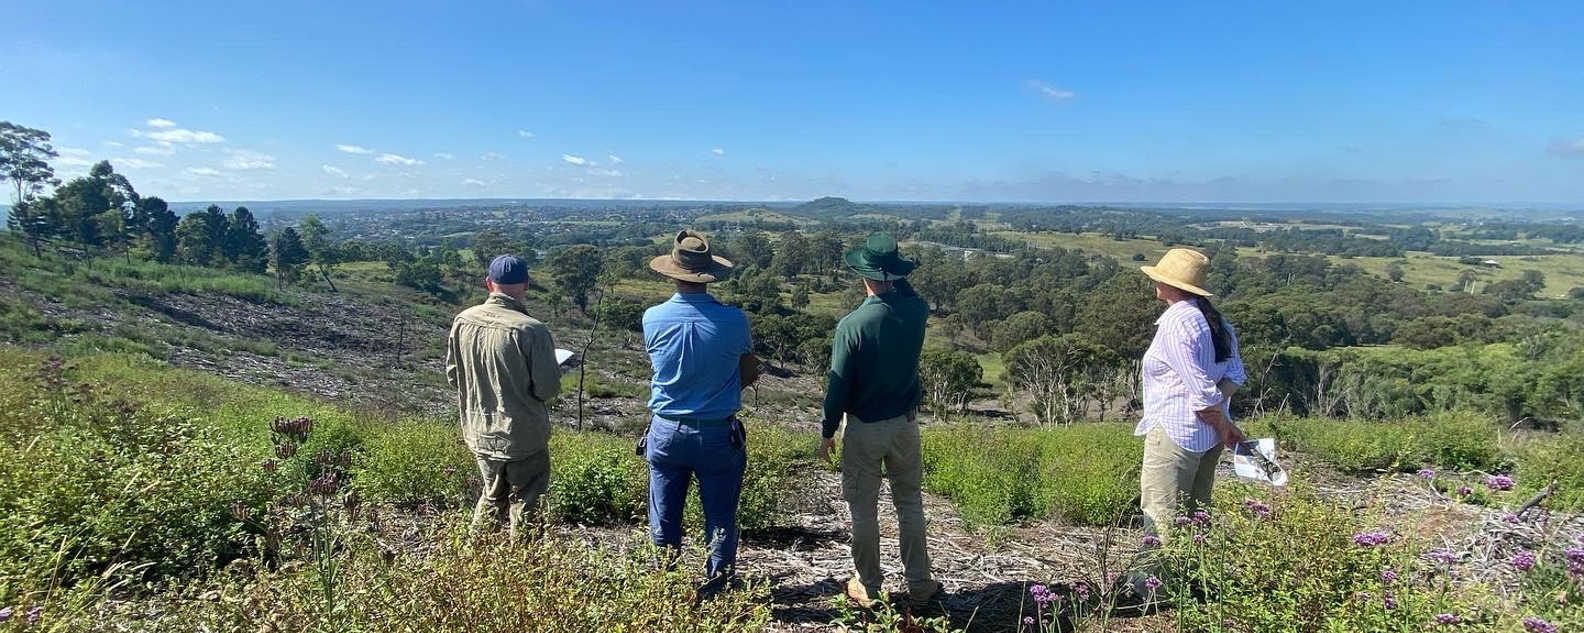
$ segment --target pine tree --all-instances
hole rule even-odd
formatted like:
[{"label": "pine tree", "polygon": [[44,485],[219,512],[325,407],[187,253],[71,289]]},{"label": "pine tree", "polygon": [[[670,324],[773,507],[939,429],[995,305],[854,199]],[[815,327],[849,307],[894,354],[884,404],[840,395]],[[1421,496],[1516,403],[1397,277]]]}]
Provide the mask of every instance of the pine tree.
[{"label": "pine tree", "polygon": [[238,206],[228,220],[224,248],[226,257],[238,270],[255,273],[263,273],[266,269],[268,247],[255,218],[246,207]]},{"label": "pine tree", "polygon": [[271,262],[274,268],[277,279],[277,287],[296,282],[309,258],[300,236],[295,228],[288,227],[273,236],[270,245]]}]

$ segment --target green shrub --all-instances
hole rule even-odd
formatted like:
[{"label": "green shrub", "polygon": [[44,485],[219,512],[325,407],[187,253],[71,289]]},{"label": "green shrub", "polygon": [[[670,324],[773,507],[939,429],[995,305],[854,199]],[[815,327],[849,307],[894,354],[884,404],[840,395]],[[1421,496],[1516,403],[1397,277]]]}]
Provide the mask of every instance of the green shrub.
[{"label": "green shrub", "polygon": [[591,433],[558,433],[553,435],[550,448],[552,473],[548,502],[549,514],[557,520],[583,524],[630,522],[646,515],[648,474],[646,465],[632,450],[634,439]]},{"label": "green shrub", "polygon": [[363,441],[352,470],[353,482],[366,500],[377,503],[390,503],[413,506],[423,504],[441,507],[453,506],[464,502],[469,493],[468,481],[477,472],[472,454],[462,442],[456,425],[412,421],[391,424]]},{"label": "green shrub", "polygon": [[1064,428],[1026,429],[959,425],[925,430],[924,436],[925,488],[951,499],[967,522],[978,525],[995,525],[1056,516],[1071,522],[1095,525],[1110,524],[1129,511],[1136,492],[1143,444],[1122,424],[1082,424]]},{"label": "green shrub", "polygon": [[[770,617],[768,589],[759,583],[700,602],[693,591],[703,581],[700,566],[680,565],[670,571],[653,564],[658,555],[642,545],[627,551],[589,545],[577,539],[549,539],[516,546],[493,540],[475,544],[460,536],[427,534],[424,539],[440,543],[433,551],[385,553],[363,540],[343,553],[336,593],[343,599],[327,602],[315,573],[303,570],[262,573],[255,579],[240,579],[219,587],[225,601],[186,600],[174,602],[157,618],[148,618],[137,606],[111,604],[111,621],[137,621],[142,632],[210,631],[232,633],[259,631],[417,631],[493,633],[552,630],[563,633],[647,632],[674,633],[701,631],[740,633],[763,630]],[[105,613],[84,613],[73,622],[56,623],[69,630],[102,630]]]},{"label": "green shrub", "polygon": [[1346,472],[1362,472],[1382,470],[1412,471],[1427,467],[1463,470],[1499,468],[1505,464],[1500,452],[1497,426],[1481,414],[1448,412],[1389,421],[1318,418],[1268,418],[1250,426],[1250,430],[1271,428],[1284,449],[1301,451]]},{"label": "green shrub", "polygon": [[[1250,494],[1262,494],[1265,490],[1239,486],[1219,494],[1208,525],[1191,524],[1174,528],[1165,553],[1167,569],[1176,582],[1168,587],[1179,631],[1226,630],[1254,633],[1284,633],[1296,630],[1378,632],[1435,630],[1436,615],[1450,614],[1467,623],[1489,622],[1501,616],[1498,603],[1479,585],[1467,585],[1448,592],[1446,574],[1423,553],[1433,544],[1420,541],[1417,534],[1398,531],[1372,511],[1360,513],[1300,489],[1264,502],[1269,512],[1256,512],[1243,501]],[[1356,545],[1353,535],[1365,531],[1385,533],[1387,542],[1376,546]],[[1191,590],[1214,598],[1208,602],[1193,598]],[[1308,628],[1294,629],[1299,622],[1311,624]]]},{"label": "green shrub", "polygon": [[1562,434],[1553,440],[1534,443],[1518,454],[1517,461],[1516,478],[1520,488],[1526,495],[1537,491],[1555,480],[1557,486],[1548,506],[1575,512],[1584,511],[1584,431],[1573,430]]}]

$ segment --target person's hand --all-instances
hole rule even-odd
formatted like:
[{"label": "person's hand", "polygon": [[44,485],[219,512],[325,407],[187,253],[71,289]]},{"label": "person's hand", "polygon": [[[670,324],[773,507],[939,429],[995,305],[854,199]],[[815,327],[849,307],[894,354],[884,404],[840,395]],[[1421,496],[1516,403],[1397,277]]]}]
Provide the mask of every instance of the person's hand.
[{"label": "person's hand", "polygon": [[1235,447],[1246,441],[1246,438],[1240,429],[1235,425],[1227,421],[1223,421],[1218,429],[1218,433],[1223,444],[1228,447]]},{"label": "person's hand", "polygon": [[820,457],[822,461],[829,462],[834,451],[835,447],[835,439],[833,438],[822,438],[820,445]]}]

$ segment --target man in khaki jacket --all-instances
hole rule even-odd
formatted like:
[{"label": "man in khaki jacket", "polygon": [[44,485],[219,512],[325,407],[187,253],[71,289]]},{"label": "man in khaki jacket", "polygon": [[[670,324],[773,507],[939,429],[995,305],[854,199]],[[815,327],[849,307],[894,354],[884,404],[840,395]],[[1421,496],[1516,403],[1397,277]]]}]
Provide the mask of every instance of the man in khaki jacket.
[{"label": "man in khaki jacket", "polygon": [[473,529],[497,529],[504,513],[508,515],[511,536],[517,537],[548,486],[550,469],[547,441],[550,431],[547,403],[560,392],[560,371],[554,355],[554,339],[545,325],[527,314],[523,301],[528,279],[526,263],[513,255],[503,255],[492,261],[485,284],[491,294],[483,304],[467,309],[455,317],[449,337],[446,378],[457,391],[464,442],[474,452],[484,485],[473,519]]}]

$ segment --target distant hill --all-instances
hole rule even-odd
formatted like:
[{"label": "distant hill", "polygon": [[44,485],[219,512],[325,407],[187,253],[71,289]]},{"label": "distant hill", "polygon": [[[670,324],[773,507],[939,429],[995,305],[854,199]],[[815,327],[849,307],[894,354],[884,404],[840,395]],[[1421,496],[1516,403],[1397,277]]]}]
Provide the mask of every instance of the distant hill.
[{"label": "distant hill", "polygon": [[876,212],[875,208],[870,205],[855,203],[847,199],[839,197],[828,196],[820,198],[792,207],[789,212],[801,216],[824,220],[848,217],[859,214]]}]

